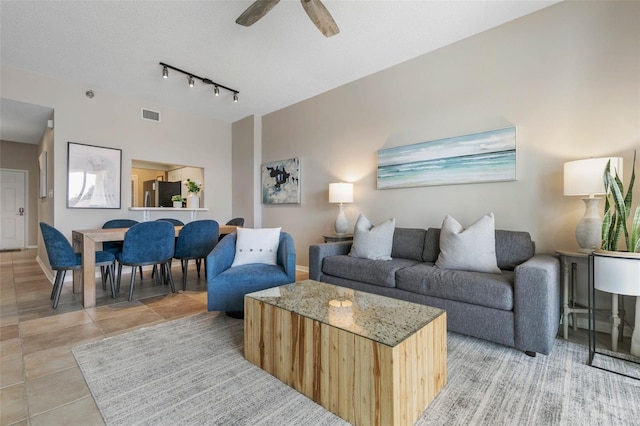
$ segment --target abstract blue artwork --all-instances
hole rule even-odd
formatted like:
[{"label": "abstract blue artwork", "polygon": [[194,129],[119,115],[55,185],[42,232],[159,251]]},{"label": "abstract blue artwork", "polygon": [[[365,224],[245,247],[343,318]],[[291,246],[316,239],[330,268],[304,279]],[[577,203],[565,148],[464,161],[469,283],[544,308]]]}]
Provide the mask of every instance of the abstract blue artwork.
[{"label": "abstract blue artwork", "polygon": [[263,204],[295,204],[300,203],[300,162],[298,157],[285,160],[277,161],[263,164],[261,172],[262,194],[262,200]]},{"label": "abstract blue artwork", "polygon": [[490,182],[511,181],[516,180],[516,127],[501,129],[404,146],[380,150],[378,151],[377,188],[381,189]]}]

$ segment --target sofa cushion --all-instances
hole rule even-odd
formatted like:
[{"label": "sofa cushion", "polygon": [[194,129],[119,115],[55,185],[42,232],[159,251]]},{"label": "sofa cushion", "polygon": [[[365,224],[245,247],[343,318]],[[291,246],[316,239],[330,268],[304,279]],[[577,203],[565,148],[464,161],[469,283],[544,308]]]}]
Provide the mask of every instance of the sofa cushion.
[{"label": "sofa cushion", "polygon": [[444,269],[436,267],[430,261],[399,270],[396,274],[396,288],[428,296],[453,300],[508,311],[513,309],[513,292],[514,272],[505,270],[502,274],[495,274]]},{"label": "sofa cushion", "polygon": [[[535,243],[532,241],[529,233],[525,232],[502,230],[495,230],[496,256],[497,265],[502,271],[515,269],[515,267],[533,257],[535,253]],[[439,242],[441,229],[437,228],[428,228],[425,234],[425,239],[423,255],[422,259],[427,262],[435,262],[440,251]]]},{"label": "sofa cushion", "polygon": [[374,226],[363,214],[360,214],[355,225],[353,241],[350,256],[376,260],[391,260],[391,256],[395,226],[395,218],[390,219]]},{"label": "sofa cushion", "polygon": [[393,237],[392,258],[401,258],[421,261],[424,247],[426,231],[424,229],[396,228]]},{"label": "sofa cushion", "polygon": [[398,258],[387,261],[378,261],[370,259],[355,258],[355,257],[343,255],[328,256],[323,259],[322,266],[322,273],[337,277],[351,280],[364,282],[369,284],[387,287],[396,287],[396,271],[419,263],[418,261],[406,259]]},{"label": "sofa cushion", "polygon": [[441,231],[440,228],[428,228],[425,234],[424,248],[422,256],[422,260],[426,262],[430,262],[435,263],[438,257],[440,250],[439,245],[440,235]]},{"label": "sofa cushion", "polygon": [[450,269],[491,273],[501,273],[496,261],[494,214],[490,213],[480,218],[466,229],[452,217],[448,215],[444,219],[440,237],[440,253],[436,262],[436,266],[445,269]]},{"label": "sofa cushion", "polygon": [[531,238],[529,233],[525,232],[510,231],[500,230],[496,230],[495,238],[496,244],[496,255],[498,267],[503,270],[514,270],[516,266],[526,261],[535,255],[535,245]]}]

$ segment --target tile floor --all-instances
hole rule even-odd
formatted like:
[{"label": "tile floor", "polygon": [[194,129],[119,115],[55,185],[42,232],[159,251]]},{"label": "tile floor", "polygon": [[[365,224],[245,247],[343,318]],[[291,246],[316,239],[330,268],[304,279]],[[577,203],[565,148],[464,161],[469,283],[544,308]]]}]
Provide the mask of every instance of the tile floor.
[{"label": "tile floor", "polygon": [[[97,284],[97,307],[84,309],[80,302],[80,295],[72,295],[70,283],[65,285],[58,308],[53,311],[50,300],[51,285],[35,260],[36,250],[0,253],[0,425],[102,425],[103,421],[80,371],[71,352],[72,347],[147,326],[206,311],[206,287],[204,275],[198,280],[194,265],[190,268],[186,292],[170,293],[167,286],[156,286],[147,270],[142,284],[137,280],[133,302],[128,302],[128,275],[123,276],[122,290],[115,300]],[[178,264],[174,264],[173,273],[176,285],[181,282],[181,273]],[[301,273],[299,279],[307,278]]]}]

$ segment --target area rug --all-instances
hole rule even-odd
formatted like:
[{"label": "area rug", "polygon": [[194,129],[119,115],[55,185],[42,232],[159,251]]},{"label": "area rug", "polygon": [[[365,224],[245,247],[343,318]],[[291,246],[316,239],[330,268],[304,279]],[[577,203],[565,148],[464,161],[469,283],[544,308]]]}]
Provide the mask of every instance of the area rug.
[{"label": "area rug", "polygon": [[[223,316],[203,313],[74,348],[73,352],[106,424],[117,425],[346,425],[344,421],[247,361],[242,356],[243,322]],[[448,383],[415,424],[420,425],[633,425],[640,419],[640,381],[586,366],[589,348],[557,339],[551,355],[532,358],[514,349],[450,332],[448,336]]]}]

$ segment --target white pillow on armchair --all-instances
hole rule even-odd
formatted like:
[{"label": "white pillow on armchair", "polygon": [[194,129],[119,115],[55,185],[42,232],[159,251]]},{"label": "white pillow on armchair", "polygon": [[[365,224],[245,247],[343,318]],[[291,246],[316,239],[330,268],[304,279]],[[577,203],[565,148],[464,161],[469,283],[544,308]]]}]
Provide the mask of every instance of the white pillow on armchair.
[{"label": "white pillow on armchair", "polygon": [[255,263],[277,265],[277,251],[278,251],[281,228],[260,228],[256,229],[239,227],[237,230],[235,254],[234,260],[231,267]]}]

